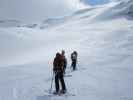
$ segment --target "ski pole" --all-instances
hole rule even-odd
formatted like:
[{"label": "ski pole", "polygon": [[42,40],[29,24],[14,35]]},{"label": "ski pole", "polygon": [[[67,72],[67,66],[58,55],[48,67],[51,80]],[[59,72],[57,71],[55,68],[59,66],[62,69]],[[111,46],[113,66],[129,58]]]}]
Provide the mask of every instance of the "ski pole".
[{"label": "ski pole", "polygon": [[52,92],[53,85],[54,75],[54,71],[52,77],[51,82],[50,93]]}]

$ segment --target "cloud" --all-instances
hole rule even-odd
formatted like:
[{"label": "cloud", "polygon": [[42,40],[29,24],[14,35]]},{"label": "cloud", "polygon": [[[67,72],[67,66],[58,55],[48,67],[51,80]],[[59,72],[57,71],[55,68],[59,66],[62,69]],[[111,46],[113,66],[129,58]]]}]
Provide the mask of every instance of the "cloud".
[{"label": "cloud", "polygon": [[123,1],[129,1],[127,0],[108,0],[111,2]]},{"label": "cloud", "polygon": [[79,1],[81,0],[0,0],[0,19],[16,19],[26,21],[33,21],[42,20],[49,17],[63,16],[71,13],[77,10],[85,7],[86,6]]},{"label": "cloud", "polygon": [[85,4],[80,1],[82,0],[65,0],[66,4],[67,4],[72,7],[74,8],[81,9],[86,8],[88,6],[86,5]]}]

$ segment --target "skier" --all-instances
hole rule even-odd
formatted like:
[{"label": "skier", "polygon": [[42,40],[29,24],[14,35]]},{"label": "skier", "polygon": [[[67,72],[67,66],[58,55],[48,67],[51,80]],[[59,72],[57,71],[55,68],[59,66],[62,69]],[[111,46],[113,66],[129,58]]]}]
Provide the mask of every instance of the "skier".
[{"label": "skier", "polygon": [[71,61],[72,59],[71,67],[74,69],[72,70],[76,70],[77,58],[78,55],[76,51],[74,51],[71,55]]},{"label": "skier", "polygon": [[[54,59],[53,66],[53,70],[55,74],[55,86],[56,92],[55,90],[54,94],[64,93],[62,94],[66,93],[66,88],[64,80],[63,67],[63,61],[62,57],[60,53],[57,53],[55,58]],[[62,89],[63,90],[60,90],[60,86],[61,84]],[[61,83],[60,85],[59,82]]]},{"label": "skier", "polygon": [[62,50],[62,53],[61,53],[64,65],[63,63],[63,69],[64,75],[66,73],[67,61],[66,57],[65,56],[65,52],[66,51]]}]

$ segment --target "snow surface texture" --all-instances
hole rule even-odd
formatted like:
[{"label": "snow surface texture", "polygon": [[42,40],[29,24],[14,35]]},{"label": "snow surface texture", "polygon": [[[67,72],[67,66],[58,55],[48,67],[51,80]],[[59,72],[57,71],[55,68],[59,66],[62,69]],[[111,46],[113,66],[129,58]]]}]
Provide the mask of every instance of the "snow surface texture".
[{"label": "snow surface texture", "polygon": [[[131,8],[132,0],[130,0],[131,3],[125,2],[114,3],[94,8],[82,10],[77,12],[70,16],[68,20],[62,21],[63,19],[59,20],[58,26],[55,27],[42,29],[38,28],[20,27],[1,27],[0,30],[0,94],[0,100],[89,100],[133,100],[133,85],[133,69],[132,65],[133,55],[133,21],[128,19],[130,15],[125,15],[125,9]],[[48,97],[45,92],[45,91],[49,90],[52,76],[52,62],[56,52],[63,50],[61,49],[66,49],[66,55],[68,59],[68,64],[67,73],[73,76],[71,77],[65,77],[68,92],[75,94],[77,96],[62,96]],[[74,72],[70,72],[70,55],[73,50],[77,50],[79,54],[78,59],[78,70]],[[54,21],[54,26],[55,26],[56,21]],[[121,6],[124,4],[125,6]],[[50,26],[50,24],[47,25]]]}]

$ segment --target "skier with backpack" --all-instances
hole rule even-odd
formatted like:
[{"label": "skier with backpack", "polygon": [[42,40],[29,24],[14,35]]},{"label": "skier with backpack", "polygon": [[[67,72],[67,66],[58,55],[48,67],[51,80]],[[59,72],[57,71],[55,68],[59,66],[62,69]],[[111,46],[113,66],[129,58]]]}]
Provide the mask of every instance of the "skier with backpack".
[{"label": "skier with backpack", "polygon": [[76,70],[77,58],[78,55],[76,51],[74,51],[71,55],[71,61],[72,59],[71,67],[74,69],[72,70]]},{"label": "skier with backpack", "polygon": [[[56,92],[55,90],[54,94],[64,93],[62,94],[66,93],[66,87],[64,79],[64,73],[63,75],[64,71],[64,67],[63,69],[64,65],[64,62],[61,54],[59,53],[57,53],[55,59],[54,57],[53,66],[53,71],[55,75],[55,86]],[[60,84],[61,86],[62,90],[60,90]],[[61,84],[58,83],[60,82]]]}]

